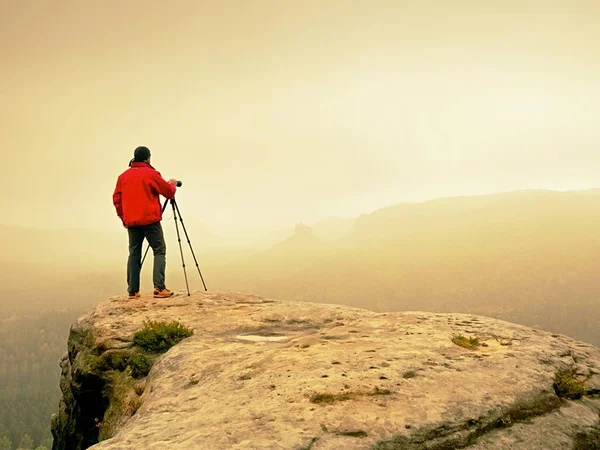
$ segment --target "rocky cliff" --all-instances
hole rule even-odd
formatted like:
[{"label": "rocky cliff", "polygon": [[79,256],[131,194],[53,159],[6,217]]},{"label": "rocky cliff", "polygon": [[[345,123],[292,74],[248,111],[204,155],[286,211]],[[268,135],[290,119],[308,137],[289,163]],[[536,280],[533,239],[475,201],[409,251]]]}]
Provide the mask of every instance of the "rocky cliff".
[{"label": "rocky cliff", "polygon": [[[72,324],[67,353],[62,361],[62,396],[57,414],[52,418],[53,450],[214,449],[365,449],[375,450],[400,449],[593,449],[600,448],[600,349],[569,338],[480,316],[417,312],[377,313],[336,305],[285,302],[234,293],[195,293],[165,300],[110,298]],[[146,348],[136,332],[149,325],[150,321],[179,322],[194,333],[170,348]]]}]

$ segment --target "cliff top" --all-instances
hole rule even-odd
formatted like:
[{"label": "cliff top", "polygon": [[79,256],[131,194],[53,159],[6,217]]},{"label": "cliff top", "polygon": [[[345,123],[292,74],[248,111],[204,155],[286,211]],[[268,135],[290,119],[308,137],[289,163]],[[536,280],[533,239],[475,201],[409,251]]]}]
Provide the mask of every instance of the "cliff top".
[{"label": "cliff top", "polygon": [[[53,418],[54,450],[89,448],[96,450],[161,449],[442,449],[467,447],[474,449],[518,449],[589,448],[600,443],[600,350],[583,342],[491,318],[465,314],[438,314],[422,312],[376,313],[347,306],[280,301],[239,293],[195,293],[162,300],[147,298],[131,301],[119,296],[103,302],[72,325],[68,353],[62,361],[62,396],[59,413]],[[145,350],[134,337],[150,321],[178,321],[194,333],[165,352]]]}]

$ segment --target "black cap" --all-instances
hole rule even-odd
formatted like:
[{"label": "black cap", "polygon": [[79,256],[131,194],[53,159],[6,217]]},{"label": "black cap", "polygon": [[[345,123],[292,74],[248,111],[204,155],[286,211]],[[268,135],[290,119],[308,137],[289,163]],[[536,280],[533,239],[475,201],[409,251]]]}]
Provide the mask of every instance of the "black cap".
[{"label": "black cap", "polygon": [[150,151],[147,147],[143,146],[140,146],[135,149],[134,154],[134,161],[139,162],[146,161],[151,155]]}]

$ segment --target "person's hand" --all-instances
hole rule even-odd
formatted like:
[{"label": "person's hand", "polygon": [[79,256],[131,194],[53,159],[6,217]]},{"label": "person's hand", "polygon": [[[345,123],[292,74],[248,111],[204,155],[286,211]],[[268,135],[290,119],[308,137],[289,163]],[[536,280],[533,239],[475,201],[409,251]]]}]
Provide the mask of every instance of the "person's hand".
[{"label": "person's hand", "polygon": [[177,185],[175,184],[177,184],[177,180],[173,178],[168,181],[171,184]]}]

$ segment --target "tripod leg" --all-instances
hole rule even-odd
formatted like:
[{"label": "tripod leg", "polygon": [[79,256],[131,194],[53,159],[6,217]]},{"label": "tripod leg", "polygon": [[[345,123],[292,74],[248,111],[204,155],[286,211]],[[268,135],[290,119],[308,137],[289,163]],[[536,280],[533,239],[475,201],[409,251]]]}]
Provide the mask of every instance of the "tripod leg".
[{"label": "tripod leg", "polygon": [[190,296],[190,293],[188,281],[184,259],[181,243],[181,240],[179,230],[177,223],[177,216],[175,199],[173,198],[171,202],[173,209],[175,226],[176,228],[182,263],[184,274],[186,285],[188,296]]},{"label": "tripod leg", "polygon": [[173,198],[173,202],[174,208],[176,208],[179,215],[179,218],[181,222],[184,232],[192,254],[199,274],[203,284],[205,291],[207,291],[207,288],[202,275],[195,255],[192,246],[186,229],[180,212],[177,204]]},{"label": "tripod leg", "polygon": [[[148,253],[150,246],[151,245],[148,245],[144,254],[143,258],[141,262],[140,268],[142,267]],[[162,214],[165,211],[169,200],[167,199],[166,199],[162,208]]]}]

